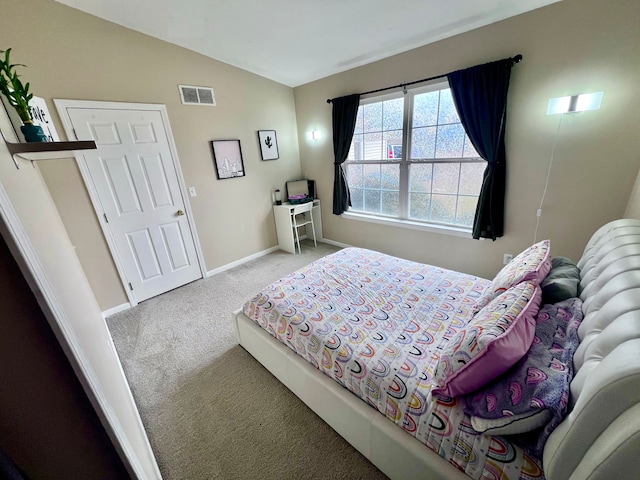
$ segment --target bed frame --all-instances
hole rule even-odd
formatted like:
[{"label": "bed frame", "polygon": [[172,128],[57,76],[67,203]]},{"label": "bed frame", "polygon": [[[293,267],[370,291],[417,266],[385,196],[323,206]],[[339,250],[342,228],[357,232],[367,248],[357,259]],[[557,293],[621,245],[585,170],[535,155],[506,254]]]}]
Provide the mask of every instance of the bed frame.
[{"label": "bed frame", "polygon": [[[624,219],[612,222],[602,227],[592,236],[578,265],[581,271],[581,286],[585,317],[579,331],[581,344],[574,358],[576,374],[571,386],[571,412],[552,434],[546,444],[543,459],[545,473],[547,480],[574,479],[640,479],[640,221]],[[391,479],[422,479],[469,480],[467,476],[347,390],[315,368],[269,334],[238,310],[233,315],[239,344],[253,356],[338,433]]]}]

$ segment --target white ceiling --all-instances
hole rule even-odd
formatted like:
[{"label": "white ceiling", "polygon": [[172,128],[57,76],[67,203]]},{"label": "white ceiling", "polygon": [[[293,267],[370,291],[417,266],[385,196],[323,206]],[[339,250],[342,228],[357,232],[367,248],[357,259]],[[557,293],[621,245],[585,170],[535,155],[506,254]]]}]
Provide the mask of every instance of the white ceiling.
[{"label": "white ceiling", "polygon": [[553,3],[560,0],[326,0],[313,2],[304,0],[55,0],[64,4],[143,33],[183,47],[293,87],[381,59]]}]

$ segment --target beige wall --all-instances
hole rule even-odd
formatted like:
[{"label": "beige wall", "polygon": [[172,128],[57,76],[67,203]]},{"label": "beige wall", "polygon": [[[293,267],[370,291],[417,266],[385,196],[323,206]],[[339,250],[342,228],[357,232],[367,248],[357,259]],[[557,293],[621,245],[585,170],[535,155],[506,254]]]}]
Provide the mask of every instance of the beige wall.
[{"label": "beige wall", "polygon": [[[474,240],[355,221],[332,215],[328,207],[322,211],[325,238],[374,249],[491,278],[502,265],[502,253],[517,253],[532,243],[538,209],[560,116],[546,116],[548,98],[602,90],[605,94],[600,111],[564,116],[558,141],[553,168],[537,239],[551,238],[553,254],[579,258],[589,236],[602,224],[623,215],[640,163],[640,98],[637,93],[640,70],[638,47],[640,43],[640,5],[637,0],[566,0],[559,3],[387,59],[314,82],[294,89],[303,175],[317,180],[320,197],[328,204],[331,198],[333,181],[331,123],[331,107],[325,99],[424,78],[521,53],[525,59],[513,69],[510,91],[506,145],[508,160],[506,225],[504,237],[495,242]],[[325,134],[320,142],[311,142],[304,138],[304,132],[317,129]]]},{"label": "beige wall", "polygon": [[630,194],[628,203],[624,214],[624,218],[631,218],[640,219],[640,171],[636,179],[631,194]]},{"label": "beige wall", "polygon": [[[1,50],[13,46],[13,60],[28,65],[23,77],[31,83],[35,94],[46,99],[51,113],[55,110],[52,99],[57,98],[166,104],[186,184],[197,188],[197,197],[190,199],[208,271],[276,245],[275,225],[271,210],[271,191],[288,180],[301,177],[293,93],[292,89],[261,77],[116,25],[48,0],[0,0]],[[59,160],[41,164],[41,170],[102,310],[126,303],[126,298],[74,160]],[[240,138],[247,176],[243,178],[219,181],[214,173],[210,139]],[[180,102],[177,84],[213,86],[217,107],[184,106]],[[267,162],[261,162],[256,132],[260,129],[276,129],[281,159]],[[57,130],[63,135],[61,124],[55,115]]]},{"label": "beige wall", "polygon": [[[554,255],[579,256],[588,236],[600,225],[623,214],[640,164],[637,129],[640,117],[636,85],[640,72],[636,46],[640,43],[639,10],[637,0],[616,0],[605,4],[598,0],[569,0],[293,89],[47,0],[0,0],[2,48],[13,47],[15,60],[30,66],[25,72],[37,95],[46,98],[53,113],[53,97],[166,104],[187,186],[195,186],[199,196],[190,199],[208,271],[277,244],[269,200],[271,190],[302,174],[316,180],[323,205],[324,234],[327,238],[490,277],[501,267],[502,253],[517,253],[532,242],[536,217],[559,117],[545,115],[548,98],[603,89],[605,93],[602,110],[564,117],[538,238],[552,238]],[[348,220],[330,214],[332,182],[331,109],[326,98],[409,81],[516,54],[522,52],[525,61],[514,67],[509,100],[506,236],[494,243]],[[108,309],[127,301],[74,160],[48,162],[40,167],[101,308]],[[248,177],[239,179],[216,181],[209,142],[213,138],[240,138]],[[214,86],[218,107],[181,106],[176,87],[178,83]],[[256,129],[277,129],[281,158],[274,162],[261,162],[256,137]],[[306,132],[317,129],[324,133],[319,143],[306,140]]]}]

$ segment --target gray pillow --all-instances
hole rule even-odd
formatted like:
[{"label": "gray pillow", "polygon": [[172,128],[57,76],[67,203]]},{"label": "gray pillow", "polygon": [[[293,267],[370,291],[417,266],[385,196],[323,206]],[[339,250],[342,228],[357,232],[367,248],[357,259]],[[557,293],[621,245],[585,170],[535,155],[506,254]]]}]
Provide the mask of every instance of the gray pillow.
[{"label": "gray pillow", "polygon": [[578,290],[580,279],[580,272],[575,263],[571,259],[564,257],[554,257],[552,261],[551,269],[549,273],[541,283],[542,293],[542,304],[554,304],[561,301],[578,296]]}]

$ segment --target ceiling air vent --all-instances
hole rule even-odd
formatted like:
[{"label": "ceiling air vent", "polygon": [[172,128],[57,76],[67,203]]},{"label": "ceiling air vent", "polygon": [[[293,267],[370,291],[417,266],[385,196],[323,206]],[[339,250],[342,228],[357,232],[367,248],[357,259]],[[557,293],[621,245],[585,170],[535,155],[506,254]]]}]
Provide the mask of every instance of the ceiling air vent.
[{"label": "ceiling air vent", "polygon": [[184,85],[178,85],[181,97],[182,103],[190,105],[197,105],[214,106],[216,105],[213,88],[209,87],[192,86]]}]

